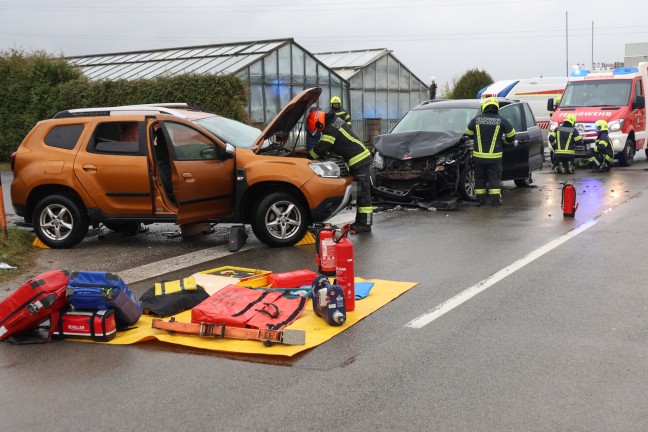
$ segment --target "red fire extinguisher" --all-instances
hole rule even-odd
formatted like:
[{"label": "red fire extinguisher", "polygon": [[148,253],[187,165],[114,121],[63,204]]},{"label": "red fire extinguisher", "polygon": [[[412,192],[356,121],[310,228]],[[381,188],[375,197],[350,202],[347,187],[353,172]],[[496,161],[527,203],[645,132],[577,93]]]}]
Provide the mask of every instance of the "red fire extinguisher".
[{"label": "red fire extinguisher", "polygon": [[317,231],[316,238],[316,259],[319,273],[330,276],[334,276],[336,272],[336,258],[335,251],[336,245],[333,239],[333,234],[336,229],[328,224]]},{"label": "red fire extinguisher", "polygon": [[574,217],[578,207],[578,203],[576,203],[576,190],[574,186],[568,183],[563,186],[562,193],[562,200],[561,205],[563,212],[564,217]]},{"label": "red fire extinguisher", "polygon": [[333,238],[335,243],[336,265],[336,274],[337,284],[343,288],[344,292],[346,312],[355,310],[354,262],[353,243],[348,239],[347,235],[349,231],[349,225],[345,225],[340,231],[336,231]]}]

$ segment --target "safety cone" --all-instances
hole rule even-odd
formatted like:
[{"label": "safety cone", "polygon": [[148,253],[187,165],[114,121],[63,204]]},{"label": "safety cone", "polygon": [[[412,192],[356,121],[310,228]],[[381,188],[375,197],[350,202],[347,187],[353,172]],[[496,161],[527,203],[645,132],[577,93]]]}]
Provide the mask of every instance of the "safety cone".
[{"label": "safety cone", "polygon": [[50,247],[48,246],[41,241],[38,237],[36,237],[33,242],[32,245],[39,248],[46,249]]}]

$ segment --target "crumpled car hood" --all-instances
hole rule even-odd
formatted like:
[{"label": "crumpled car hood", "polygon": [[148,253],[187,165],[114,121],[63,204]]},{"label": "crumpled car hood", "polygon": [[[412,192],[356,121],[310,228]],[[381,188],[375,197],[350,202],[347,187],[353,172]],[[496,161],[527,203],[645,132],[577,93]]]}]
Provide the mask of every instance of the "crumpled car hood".
[{"label": "crumpled car hood", "polygon": [[381,155],[396,159],[402,160],[432,156],[458,144],[464,134],[452,132],[416,131],[412,132],[395,133],[376,136],[374,139],[374,147]]}]

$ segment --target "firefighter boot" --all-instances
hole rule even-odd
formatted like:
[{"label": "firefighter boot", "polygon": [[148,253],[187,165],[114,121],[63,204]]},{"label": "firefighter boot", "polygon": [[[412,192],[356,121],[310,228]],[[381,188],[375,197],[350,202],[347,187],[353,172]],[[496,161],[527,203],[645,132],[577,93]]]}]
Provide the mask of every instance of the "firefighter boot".
[{"label": "firefighter boot", "polygon": [[561,161],[557,166],[556,168],[556,172],[560,174],[565,174],[566,172],[565,166],[564,165]]},{"label": "firefighter boot", "polygon": [[349,228],[357,234],[362,233],[371,232],[372,214],[362,213],[357,213],[355,222]]},{"label": "firefighter boot", "polygon": [[574,173],[576,168],[574,164],[570,161],[568,161],[567,164],[567,171],[569,174],[573,174]]},{"label": "firefighter boot", "polygon": [[486,202],[486,195],[484,194],[477,194],[476,197],[476,202],[478,206],[481,206],[485,204]]},{"label": "firefighter boot", "polygon": [[491,196],[491,206],[501,206],[503,205],[502,201],[501,194],[494,194],[492,195]]}]

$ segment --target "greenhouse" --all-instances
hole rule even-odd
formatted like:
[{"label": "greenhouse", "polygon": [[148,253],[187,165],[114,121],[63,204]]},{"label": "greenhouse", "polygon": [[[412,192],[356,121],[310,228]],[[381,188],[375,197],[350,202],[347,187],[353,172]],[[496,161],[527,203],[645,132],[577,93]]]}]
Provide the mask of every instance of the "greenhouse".
[{"label": "greenhouse", "polygon": [[208,75],[233,74],[248,84],[249,94],[248,114],[253,123],[264,124],[270,120],[297,94],[306,88],[318,86],[323,90],[320,102],[328,104],[331,95],[346,93],[346,82],[291,39],[262,41],[119,53],[68,57],[68,61],[80,67],[83,74],[93,80],[142,79],[189,74]]}]

